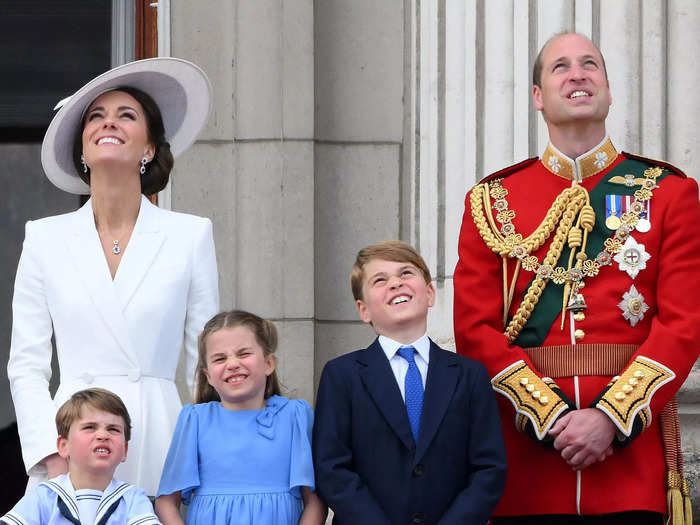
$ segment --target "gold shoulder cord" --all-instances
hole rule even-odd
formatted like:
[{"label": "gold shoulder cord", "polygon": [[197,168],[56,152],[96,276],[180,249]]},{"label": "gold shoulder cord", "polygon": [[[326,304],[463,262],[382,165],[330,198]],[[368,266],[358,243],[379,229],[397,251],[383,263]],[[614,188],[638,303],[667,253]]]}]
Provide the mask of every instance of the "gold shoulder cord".
[{"label": "gold shoulder cord", "polygon": [[[621,250],[623,244],[638,221],[645,208],[643,203],[651,199],[654,190],[659,186],[655,182],[663,173],[663,168],[656,166],[645,169],[641,187],[634,194],[635,199],[628,212],[621,215],[621,223],[612,236],[605,240],[603,249],[594,260],[589,260],[586,253],[587,238],[595,223],[595,215],[588,192],[581,186],[575,185],[562,191],[556,198],[543,220],[531,235],[524,239],[521,234],[517,234],[511,221],[515,216],[515,212],[509,209],[505,198],[509,191],[501,185],[501,178],[475,186],[470,196],[471,211],[474,222],[483,240],[490,249],[501,256],[503,265],[503,290],[504,302],[503,315],[504,333],[511,342],[515,340],[530,317],[548,281],[564,286],[561,330],[564,326],[565,312],[570,309],[576,316],[587,306],[580,290],[584,287],[583,277],[596,277],[602,266],[611,265],[613,256]],[[521,267],[527,271],[535,272],[536,276],[509,324],[508,316],[518,275]],[[547,253],[541,264],[532,253],[541,247],[557,228]],[[556,266],[566,240],[571,250],[567,268]],[[507,258],[517,258],[515,270],[509,286]],[[496,220],[502,224],[500,230],[493,219],[492,208],[497,210]],[[492,206],[491,197],[496,199]]]},{"label": "gold shoulder cord", "polygon": [[[508,193],[497,178],[491,185],[479,184],[472,191],[470,198],[472,217],[483,240],[490,249],[501,256],[503,263],[503,290],[504,300],[503,319],[506,335],[510,341],[515,340],[531,315],[550,277],[558,284],[566,282],[563,306],[565,310],[573,278],[581,275],[582,264],[586,259],[585,250],[588,233],[592,230],[596,215],[590,205],[588,192],[582,187],[577,185],[566,189],[559,194],[542,221],[532,234],[523,240],[522,234],[515,234],[510,221],[516,214],[499,204],[498,218],[500,222],[505,222],[511,227],[498,228],[492,214],[491,196],[502,202]],[[527,270],[536,272],[536,277],[509,324],[507,319],[521,265]],[[557,228],[546,256],[541,264],[530,254],[540,248]],[[571,251],[567,269],[555,267],[560,257],[564,244],[567,240]],[[507,261],[508,257],[517,259],[515,270],[509,286]],[[578,255],[575,254],[576,248],[580,248]],[[577,263],[572,267],[575,257]]]}]

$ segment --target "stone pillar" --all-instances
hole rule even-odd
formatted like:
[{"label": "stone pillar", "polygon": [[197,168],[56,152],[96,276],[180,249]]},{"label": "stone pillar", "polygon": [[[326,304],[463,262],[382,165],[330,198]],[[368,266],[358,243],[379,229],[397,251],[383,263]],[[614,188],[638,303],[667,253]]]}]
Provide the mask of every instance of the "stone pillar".
[{"label": "stone pillar", "polygon": [[172,209],[208,216],[213,220],[219,268],[222,309],[239,308],[248,310],[275,321],[280,335],[278,359],[281,382],[289,395],[313,401],[314,317],[314,204],[313,111],[314,95],[313,0],[289,2],[278,0],[206,0],[194,3],[174,1],[171,5],[172,55],[193,60],[206,70],[214,87],[213,113],[201,138],[177,163],[172,184]]},{"label": "stone pillar", "polygon": [[367,346],[374,337],[372,330],[358,319],[349,285],[349,273],[357,251],[365,245],[381,240],[399,238],[401,209],[401,175],[402,131],[405,107],[402,101],[404,93],[404,18],[403,3],[368,0],[325,0],[314,4],[314,23],[316,123],[315,164],[315,259],[317,263],[314,283],[316,304],[315,354],[316,380],[326,361],[341,354]]}]

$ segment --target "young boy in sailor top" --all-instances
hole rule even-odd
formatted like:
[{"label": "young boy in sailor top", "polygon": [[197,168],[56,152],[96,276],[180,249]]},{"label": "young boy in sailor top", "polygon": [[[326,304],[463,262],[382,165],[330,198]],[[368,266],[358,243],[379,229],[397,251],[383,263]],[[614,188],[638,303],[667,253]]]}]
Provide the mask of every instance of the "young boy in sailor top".
[{"label": "young boy in sailor top", "polygon": [[130,430],[130,418],[126,408],[119,397],[105,389],[93,388],[77,392],[61,406],[56,415],[58,453],[68,461],[68,472],[40,484],[25,494],[12,510],[0,518],[0,522],[9,525],[118,525],[152,525],[161,523],[153,512],[152,504],[142,489],[119,481],[113,477],[117,466],[126,459]]}]

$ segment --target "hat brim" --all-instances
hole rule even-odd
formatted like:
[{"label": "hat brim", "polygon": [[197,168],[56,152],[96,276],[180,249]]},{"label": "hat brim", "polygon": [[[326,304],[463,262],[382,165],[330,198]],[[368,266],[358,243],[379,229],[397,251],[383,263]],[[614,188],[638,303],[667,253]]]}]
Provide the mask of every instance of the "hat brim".
[{"label": "hat brim", "polygon": [[205,125],[209,115],[211,104],[211,84],[203,70],[189,61],[170,57],[159,57],[132,62],[119,66],[100,75],[89,82],[72,95],[56,114],[49,125],[42,144],[41,160],[47,178],[57,187],[67,192],[77,194],[90,194],[90,187],[79,178],[73,160],[73,144],[76,131],[81,122],[85,110],[100,94],[121,87],[134,87],[150,95],[158,106],[162,115],[166,138],[174,157],[186,150],[195,140]]}]

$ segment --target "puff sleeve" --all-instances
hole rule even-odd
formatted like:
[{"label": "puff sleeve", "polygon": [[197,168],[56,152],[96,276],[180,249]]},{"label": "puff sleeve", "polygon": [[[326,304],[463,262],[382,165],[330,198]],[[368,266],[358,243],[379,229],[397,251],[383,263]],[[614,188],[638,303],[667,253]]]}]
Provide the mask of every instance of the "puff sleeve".
[{"label": "puff sleeve", "polygon": [[189,504],[193,491],[200,486],[198,455],[198,435],[199,419],[194,405],[189,404],[184,406],[180,413],[167,455],[156,497],[180,491],[183,502]]}]

